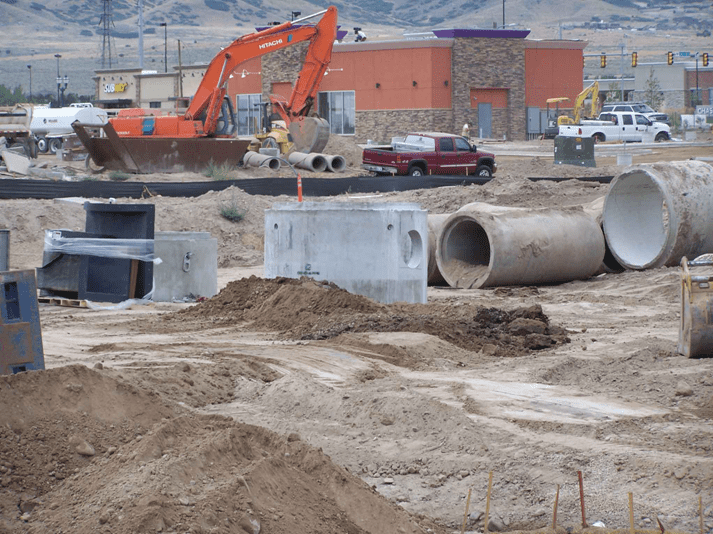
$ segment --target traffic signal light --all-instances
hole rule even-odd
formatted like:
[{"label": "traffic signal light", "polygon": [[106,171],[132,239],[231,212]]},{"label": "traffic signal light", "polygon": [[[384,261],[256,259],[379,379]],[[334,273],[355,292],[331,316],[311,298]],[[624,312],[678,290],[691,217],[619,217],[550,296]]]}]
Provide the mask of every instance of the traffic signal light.
[{"label": "traffic signal light", "polygon": [[673,52],[669,51],[667,54],[667,63],[668,65],[672,65],[674,61],[673,58]]},{"label": "traffic signal light", "polygon": [[703,53],[702,56],[702,65],[705,67],[707,67],[709,63],[708,53]]},{"label": "traffic signal light", "polygon": [[604,54],[603,53],[600,57],[600,66],[601,68],[605,68],[606,66],[606,55]]},{"label": "traffic signal light", "polygon": [[632,67],[636,67],[638,59],[637,52],[633,52],[632,55],[631,64],[632,62]]}]

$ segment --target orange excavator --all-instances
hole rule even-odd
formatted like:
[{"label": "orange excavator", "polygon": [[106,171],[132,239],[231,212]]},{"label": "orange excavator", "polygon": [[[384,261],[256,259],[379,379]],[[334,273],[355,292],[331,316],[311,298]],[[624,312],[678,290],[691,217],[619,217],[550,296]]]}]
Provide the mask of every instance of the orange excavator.
[{"label": "orange excavator", "polygon": [[[210,165],[238,165],[250,144],[250,140],[236,138],[237,126],[231,100],[226,97],[227,81],[240,64],[247,60],[273,52],[303,41],[309,41],[306,58],[289,100],[270,95],[273,113],[277,113],[287,125],[297,151],[318,152],[323,150],[329,137],[329,124],[322,118],[308,116],[313,106],[322,79],[330,63],[333,45],[337,32],[337,9],[332,6],[323,11],[238,38],[212,59],[184,115],[158,116],[139,108],[121,110],[116,118],[111,119],[101,127],[103,134],[91,135],[89,129],[97,126],[74,123],[73,128],[89,153],[86,165],[93,171],[109,169],[140,173],[156,172],[199,171]],[[301,23],[320,15],[324,15],[316,25]]]}]

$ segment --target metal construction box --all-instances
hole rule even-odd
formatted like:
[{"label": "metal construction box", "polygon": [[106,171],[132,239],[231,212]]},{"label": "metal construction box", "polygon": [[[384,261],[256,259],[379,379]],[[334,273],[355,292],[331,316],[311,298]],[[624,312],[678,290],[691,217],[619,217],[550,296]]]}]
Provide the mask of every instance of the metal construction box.
[{"label": "metal construction box", "polygon": [[45,369],[35,274],[34,270],[19,270],[17,271],[0,272],[0,374],[11,374],[31,370],[40,370]]},{"label": "metal construction box", "polygon": [[303,276],[329,281],[350,292],[366,296],[383,303],[405,302],[410,303],[426,303],[428,263],[428,236],[427,213],[417,204],[395,203],[339,202],[305,202],[276,205],[265,212],[265,278],[279,277],[298,278]]},{"label": "metal construction box", "polygon": [[588,137],[577,137],[561,136],[557,135],[554,140],[554,164],[566,164],[592,167],[596,167],[594,152],[594,147],[595,139]]}]

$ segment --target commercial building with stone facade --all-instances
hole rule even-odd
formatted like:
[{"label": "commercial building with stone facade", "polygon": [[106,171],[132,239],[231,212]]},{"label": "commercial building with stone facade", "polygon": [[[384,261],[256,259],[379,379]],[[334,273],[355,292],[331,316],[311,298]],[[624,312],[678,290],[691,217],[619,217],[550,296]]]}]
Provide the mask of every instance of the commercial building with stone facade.
[{"label": "commercial building with stone facade", "polygon": [[[434,30],[421,38],[335,43],[331,61],[312,111],[328,119],[333,133],[354,136],[358,142],[384,142],[410,131],[435,131],[457,133],[468,123],[471,137],[510,140],[521,140],[541,136],[546,125],[546,99],[554,97],[568,97],[572,103],[583,88],[584,40],[528,40],[529,30],[487,29]],[[180,113],[199,85],[206,68],[208,64],[176,67],[169,73],[149,73],[138,70],[101,70],[95,77],[97,102],[105,107],[142,107]],[[228,82],[228,94],[235,106],[239,124],[239,135],[251,135],[259,127],[260,101],[268,101],[271,93],[288,98],[304,60],[307,46],[305,42],[246,61],[238,67]]]}]

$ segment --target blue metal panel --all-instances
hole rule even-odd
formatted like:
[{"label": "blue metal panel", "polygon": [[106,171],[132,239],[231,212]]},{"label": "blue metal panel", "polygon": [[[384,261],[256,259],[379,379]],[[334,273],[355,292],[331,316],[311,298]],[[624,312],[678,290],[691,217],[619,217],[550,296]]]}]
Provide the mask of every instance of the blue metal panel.
[{"label": "blue metal panel", "polygon": [[24,271],[9,271],[0,273],[0,374],[6,374],[32,370],[45,369],[35,274],[34,269]]}]

